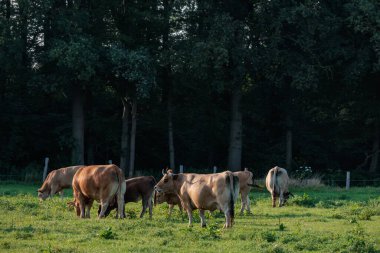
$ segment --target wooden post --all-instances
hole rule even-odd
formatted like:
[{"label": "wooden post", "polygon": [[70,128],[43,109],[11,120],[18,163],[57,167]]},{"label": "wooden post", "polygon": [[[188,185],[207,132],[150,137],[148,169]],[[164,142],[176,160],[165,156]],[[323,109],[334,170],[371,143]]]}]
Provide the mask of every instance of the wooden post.
[{"label": "wooden post", "polygon": [[349,190],[350,186],[350,173],[351,172],[347,171],[346,178],[346,190]]},{"label": "wooden post", "polygon": [[108,164],[112,164],[112,160],[108,160]]},{"label": "wooden post", "polygon": [[45,164],[43,174],[43,183],[45,180],[47,175],[48,165],[49,159],[47,156],[45,159]]},{"label": "wooden post", "polygon": [[217,166],[214,166],[213,169],[213,173],[217,173]]},{"label": "wooden post", "polygon": [[184,166],[182,165],[180,165],[180,173],[183,173]]}]

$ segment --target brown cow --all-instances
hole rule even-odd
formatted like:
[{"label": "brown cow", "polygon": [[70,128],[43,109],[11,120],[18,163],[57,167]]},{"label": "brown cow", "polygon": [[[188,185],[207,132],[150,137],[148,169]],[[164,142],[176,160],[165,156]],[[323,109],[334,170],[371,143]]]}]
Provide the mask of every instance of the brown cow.
[{"label": "brown cow", "polygon": [[49,196],[51,197],[55,194],[59,192],[62,198],[63,194],[63,189],[71,188],[72,186],[72,180],[75,174],[79,168],[83,167],[83,165],[79,165],[81,166],[73,166],[62,168],[55,170],[51,171],[46,178],[42,186],[37,190],[38,192],[38,196],[40,200],[44,200],[48,198]]},{"label": "brown cow", "polygon": [[[138,202],[138,200],[142,199],[142,210],[140,214],[141,219],[144,215],[148,207],[149,211],[150,219],[152,216],[152,200],[154,189],[155,183],[156,185],[156,180],[151,176],[140,176],[142,177],[137,177],[125,180],[126,185],[126,189],[124,197],[124,203],[134,202]],[[119,207],[116,199],[115,202],[109,205],[104,214],[106,218],[112,210]],[[101,206],[99,206],[98,213],[99,215],[101,210]],[[125,217],[125,212],[124,215]]]},{"label": "brown cow", "polygon": [[178,205],[179,208],[181,213],[182,213],[182,206],[181,201],[177,195],[173,193],[166,193],[162,192],[158,193],[159,192],[155,191],[154,201],[155,205],[157,204],[161,204],[165,202],[168,203],[169,207],[169,217],[171,216],[172,212],[173,209],[175,205]]},{"label": "brown cow", "polygon": [[118,205],[119,218],[124,218],[123,208],[124,206],[124,195],[126,190],[124,174],[120,168],[112,164],[110,165],[93,165],[80,168],[74,176],[72,184],[73,187],[74,203],[78,216],[82,218],[90,218],[90,210],[94,200],[100,202],[102,207],[98,217],[102,219],[107,208],[116,198]]},{"label": "brown cow", "polygon": [[289,178],[286,170],[277,166],[273,167],[275,168],[270,169],[267,175],[266,180],[266,186],[267,190],[271,193],[272,199],[272,206],[276,208],[276,197],[279,197],[279,207],[283,206],[286,202],[291,194],[292,197],[293,195],[288,190],[288,186]]},{"label": "brown cow", "polygon": [[232,172],[228,171],[214,174],[200,174],[188,173],[174,174],[170,172],[165,173],[163,169],[163,177],[155,187],[157,192],[174,193],[180,198],[183,208],[187,211],[189,219],[189,226],[191,226],[193,218],[192,211],[199,208],[202,228],[206,226],[204,214],[206,210],[214,211],[214,210],[219,209],[224,212],[226,219],[224,227],[227,228],[232,227],[234,216],[234,206],[239,190],[239,180],[237,176],[233,176]]},{"label": "brown cow", "polygon": [[250,172],[246,167],[244,171],[233,172],[233,175],[238,176],[239,180],[240,188],[240,194],[242,203],[241,206],[240,214],[243,214],[245,209],[250,213],[250,204],[249,193],[253,184],[253,174],[254,173]]}]

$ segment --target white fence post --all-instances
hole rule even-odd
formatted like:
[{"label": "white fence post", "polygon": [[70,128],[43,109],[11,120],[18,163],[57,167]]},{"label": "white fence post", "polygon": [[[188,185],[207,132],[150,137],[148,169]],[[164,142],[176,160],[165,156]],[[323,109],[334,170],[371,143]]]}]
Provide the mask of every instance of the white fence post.
[{"label": "white fence post", "polygon": [[346,178],[346,190],[349,190],[350,186],[350,173],[351,172],[347,171]]},{"label": "white fence post", "polygon": [[213,169],[213,173],[217,173],[217,166],[214,166]]},{"label": "white fence post", "polygon": [[49,159],[47,156],[45,159],[45,164],[43,174],[43,183],[45,180],[47,175],[48,165]]},{"label": "white fence post", "polygon": [[112,164],[112,160],[108,160],[108,164]]},{"label": "white fence post", "polygon": [[180,173],[183,173],[184,166],[182,165],[180,165]]}]

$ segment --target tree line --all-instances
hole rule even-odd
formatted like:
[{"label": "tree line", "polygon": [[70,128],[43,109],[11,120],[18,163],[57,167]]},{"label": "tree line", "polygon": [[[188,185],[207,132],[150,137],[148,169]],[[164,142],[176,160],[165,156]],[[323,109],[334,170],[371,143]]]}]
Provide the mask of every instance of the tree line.
[{"label": "tree line", "polygon": [[308,166],[321,173],[332,173],[339,170],[353,170],[372,176],[379,172],[380,66],[380,1],[374,0],[303,1],[289,0],[280,1],[254,0],[231,1],[165,0],[156,1],[114,0],[105,1],[93,0],[1,0],[0,9],[0,157],[1,173],[24,173],[41,167],[43,157],[50,156],[54,168],[76,164],[99,164],[111,160],[132,177],[137,170],[161,169],[165,167],[178,168],[179,164],[196,168],[210,168],[214,166],[235,171],[247,166],[262,175],[271,167],[278,165],[293,172],[302,166]]}]

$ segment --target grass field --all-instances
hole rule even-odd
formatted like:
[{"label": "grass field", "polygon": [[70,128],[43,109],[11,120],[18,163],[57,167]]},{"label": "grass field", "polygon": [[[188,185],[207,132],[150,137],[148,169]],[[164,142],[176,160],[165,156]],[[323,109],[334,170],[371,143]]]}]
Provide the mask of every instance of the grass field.
[{"label": "grass field", "polygon": [[[126,210],[128,218],[121,220],[113,219],[114,213],[108,218],[99,220],[96,217],[97,203],[92,209],[92,219],[78,219],[73,210],[68,209],[66,202],[72,199],[71,191],[66,191],[64,200],[57,197],[40,203],[36,196],[38,186],[0,182],[0,252],[301,252],[380,252],[380,188],[353,188],[348,192],[342,189],[325,187],[319,188],[291,189],[296,196],[283,208],[272,208],[269,192],[252,190],[251,195],[253,214],[237,215],[233,229],[223,230],[224,217],[217,212],[207,215],[207,228],[200,228],[198,212],[194,212],[194,226],[189,228],[186,214],[181,215],[176,207],[170,220],[167,216],[168,206],[164,204],[154,207],[153,219],[149,219],[148,215],[141,219],[137,218],[140,211],[140,203],[127,203]],[[240,202],[235,209],[237,214]]]}]

